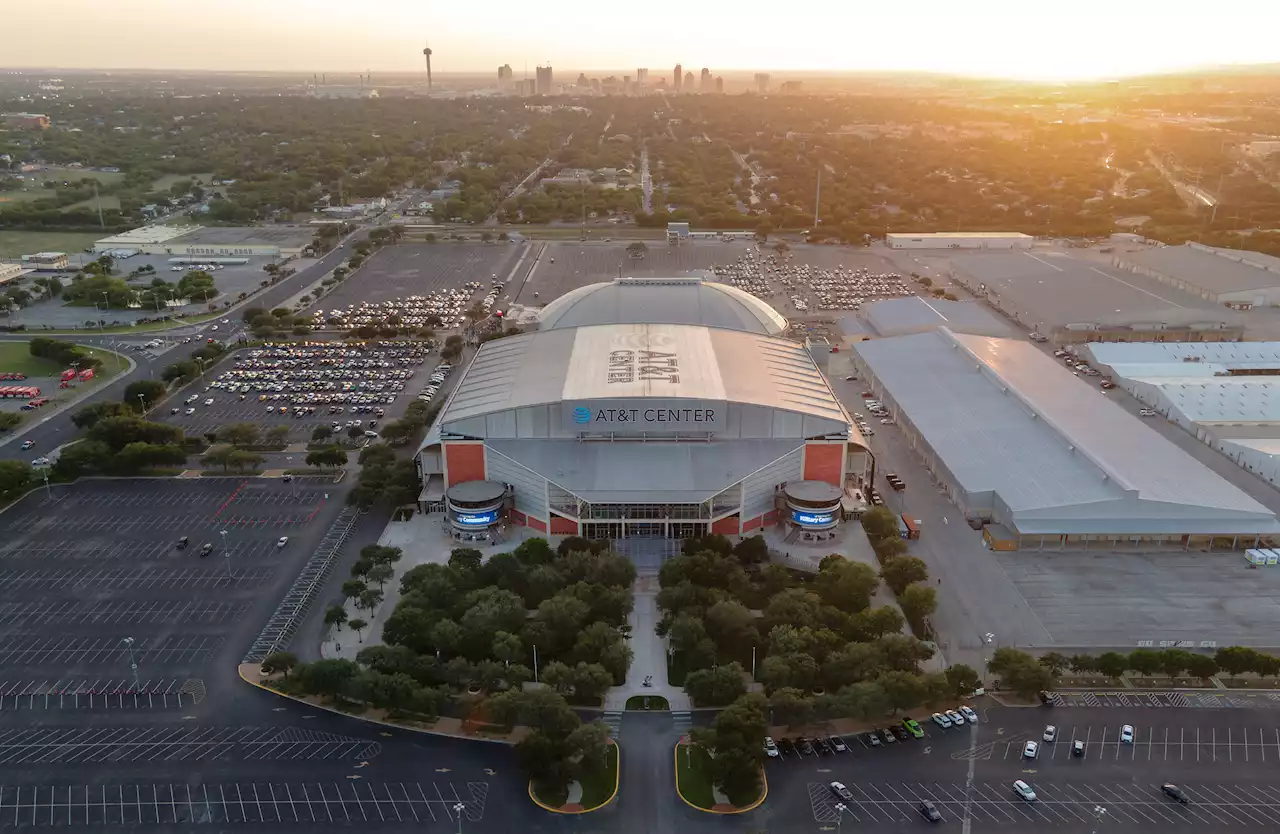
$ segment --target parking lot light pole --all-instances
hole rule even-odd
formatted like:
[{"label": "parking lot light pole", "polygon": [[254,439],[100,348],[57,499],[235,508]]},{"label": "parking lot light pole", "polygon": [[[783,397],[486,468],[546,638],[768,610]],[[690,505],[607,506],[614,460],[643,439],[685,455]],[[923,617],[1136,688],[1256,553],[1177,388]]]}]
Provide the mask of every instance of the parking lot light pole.
[{"label": "parking lot light pole", "polygon": [[147,407],[145,395],[142,393],[138,393],[137,397],[138,397],[140,404],[140,410],[142,415],[145,416],[147,411]]},{"label": "parking lot light pole", "polygon": [[1107,809],[1102,806],[1095,806],[1093,809],[1093,813],[1096,821],[1091,833],[1092,834],[1096,834],[1097,828],[1097,824],[1101,822],[1107,813]]},{"label": "parking lot light pole", "polygon": [[228,548],[227,537],[228,531],[224,529],[220,533],[222,537],[223,550],[229,576],[233,574],[230,553]]},{"label": "parking lot light pole", "polygon": [[847,806],[843,803],[838,803],[833,807],[837,812],[837,831],[841,831],[843,814],[848,810]]},{"label": "parking lot light pole", "polygon": [[458,834],[462,834],[462,825],[463,813],[465,812],[466,806],[460,802],[454,805],[453,810],[458,814],[458,826],[457,830]]},{"label": "parking lot light pole", "polygon": [[133,651],[134,643],[134,638],[130,637],[125,637],[122,641],[126,648],[129,656],[130,666],[134,679],[134,688],[135,692],[140,688],[138,676],[138,666],[135,659]]}]

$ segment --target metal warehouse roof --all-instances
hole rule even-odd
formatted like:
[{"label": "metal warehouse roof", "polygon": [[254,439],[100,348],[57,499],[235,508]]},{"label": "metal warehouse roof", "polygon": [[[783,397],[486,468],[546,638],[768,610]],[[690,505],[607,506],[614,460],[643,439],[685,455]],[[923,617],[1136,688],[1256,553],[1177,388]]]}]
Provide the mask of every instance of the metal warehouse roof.
[{"label": "metal warehouse roof", "polygon": [[1200,377],[1202,366],[1217,371],[1256,368],[1280,368],[1280,342],[1132,342],[1128,343],[1090,343],[1087,349],[1096,362],[1111,366],[1122,365],[1146,365],[1163,368],[1165,376],[1191,375]]},{"label": "metal warehouse roof", "polygon": [[1152,533],[1153,520],[1173,531],[1194,520],[1199,530],[1219,522],[1225,529],[1280,530],[1271,512],[1102,395],[1031,344],[1014,340],[955,334],[941,328],[933,332],[859,343],[854,348],[959,484],[970,493],[994,492],[1011,509],[1022,533],[1053,532],[1075,524],[1091,532],[1127,529]]},{"label": "metal warehouse roof", "polygon": [[[441,423],[519,408],[583,399],[661,396],[670,399],[714,399],[763,406],[846,423],[850,420],[805,348],[796,342],[747,332],[670,324],[617,324],[550,330],[504,338],[483,344],[446,404]],[[658,382],[638,379],[619,383],[611,380],[609,358],[614,350],[672,352],[679,357],[679,377]]]},{"label": "metal warehouse roof", "polygon": [[1012,330],[987,309],[976,304],[938,299],[927,299],[915,296],[878,301],[864,307],[863,314],[879,336],[884,337],[921,332],[938,327],[946,327],[954,332],[993,336],[1008,337],[1013,335]]},{"label": "metal warehouse roof", "polygon": [[1260,262],[1256,253],[1246,253],[1250,256],[1247,260],[1242,253],[1190,243],[1177,246],[1156,247],[1124,254],[1126,260],[1218,295],[1280,286],[1280,267]]},{"label": "metal warehouse roof", "polygon": [[786,332],[788,321],[764,301],[728,284],[708,282],[696,277],[684,278],[623,278],[610,282],[593,284],[573,290],[549,303],[539,315],[539,328],[545,330],[591,325],[645,323],[698,325],[739,330],[767,335],[776,335]]}]

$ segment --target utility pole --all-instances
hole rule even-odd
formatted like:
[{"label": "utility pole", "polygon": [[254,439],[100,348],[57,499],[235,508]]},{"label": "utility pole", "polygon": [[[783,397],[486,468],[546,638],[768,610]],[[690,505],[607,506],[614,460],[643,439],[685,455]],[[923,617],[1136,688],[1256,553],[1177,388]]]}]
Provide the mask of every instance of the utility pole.
[{"label": "utility pole", "polygon": [[94,189],[94,200],[100,225],[100,229],[105,230],[105,225],[103,216],[101,203],[99,197],[97,180],[95,178],[93,187]]}]

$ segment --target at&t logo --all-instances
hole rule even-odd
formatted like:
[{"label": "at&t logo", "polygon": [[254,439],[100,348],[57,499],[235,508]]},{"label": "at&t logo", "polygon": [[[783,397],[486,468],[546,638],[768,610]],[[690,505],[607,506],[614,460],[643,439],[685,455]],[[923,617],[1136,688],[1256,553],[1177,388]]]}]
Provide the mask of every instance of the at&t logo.
[{"label": "at&t logo", "polygon": [[573,409],[573,421],[577,424],[586,424],[590,422],[591,418],[591,413],[589,409],[585,407],[580,406]]}]

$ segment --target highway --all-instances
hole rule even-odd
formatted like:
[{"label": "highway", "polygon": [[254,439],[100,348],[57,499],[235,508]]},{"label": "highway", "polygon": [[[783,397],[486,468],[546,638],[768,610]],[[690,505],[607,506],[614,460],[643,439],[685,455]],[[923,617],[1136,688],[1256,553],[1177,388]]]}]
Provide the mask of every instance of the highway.
[{"label": "highway", "polygon": [[[72,407],[44,419],[28,428],[7,436],[0,448],[0,459],[28,460],[33,452],[20,449],[23,440],[32,440],[36,451],[43,454],[74,439],[78,431],[70,417],[83,406],[106,400],[118,400],[124,387],[134,380],[152,378],[152,373],[190,356],[204,342],[194,339],[188,344],[179,346],[158,357],[135,355],[137,366],[132,370],[119,376]],[[281,305],[349,257],[351,248],[366,232],[362,230],[351,234],[336,248],[315,263],[227,311],[226,315],[239,319],[241,308],[251,306],[269,309]],[[122,334],[70,335],[58,337],[81,344],[118,350],[117,342]],[[150,331],[144,335],[180,339],[200,333],[213,324],[213,320],[160,332]],[[29,335],[15,334],[6,340],[25,341],[39,332],[33,332]]]}]

